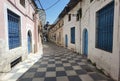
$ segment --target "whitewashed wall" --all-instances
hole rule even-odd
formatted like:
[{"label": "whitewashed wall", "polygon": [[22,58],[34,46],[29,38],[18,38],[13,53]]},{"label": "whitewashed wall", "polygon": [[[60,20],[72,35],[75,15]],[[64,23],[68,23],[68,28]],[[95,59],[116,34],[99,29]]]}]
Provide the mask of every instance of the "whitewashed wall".
[{"label": "whitewashed wall", "polygon": [[[65,36],[67,33],[68,37],[68,49],[70,49],[77,52],[80,52],[80,22],[78,21],[76,21],[76,16],[71,15],[71,21],[68,21],[68,15],[65,15],[63,19],[64,19],[63,32],[63,37],[64,47],[65,45]],[[71,41],[71,28],[74,27],[75,27],[75,44],[72,44]],[[72,9],[68,14],[77,14],[77,12],[80,8],[80,3],[78,3],[77,6]]]},{"label": "whitewashed wall", "polygon": [[[111,76],[113,79],[118,80],[119,74],[119,64],[120,66],[119,59],[120,59],[119,54],[119,38],[118,40],[119,36],[118,38],[119,33],[118,28],[119,28],[118,24],[119,10],[119,0],[115,0],[115,7],[114,22],[113,33],[114,31],[113,42],[113,51],[112,53],[104,51],[105,50],[102,50],[95,48],[95,44],[96,40],[95,42],[96,29],[95,31],[96,27],[96,12],[112,1],[113,0],[95,0],[91,3],[87,0],[83,0],[82,7],[83,12],[83,16],[81,20],[81,37],[82,41],[80,42],[83,43],[83,38],[82,38],[83,30],[86,28],[88,31],[88,58],[92,60],[93,63],[97,63],[96,64],[99,69],[103,69],[106,74]],[[83,47],[81,43],[81,49]]]}]

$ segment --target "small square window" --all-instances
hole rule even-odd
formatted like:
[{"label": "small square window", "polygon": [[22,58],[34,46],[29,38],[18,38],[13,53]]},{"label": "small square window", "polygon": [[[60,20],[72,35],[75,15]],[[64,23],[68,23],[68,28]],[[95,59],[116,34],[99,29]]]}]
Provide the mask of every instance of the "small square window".
[{"label": "small square window", "polygon": [[25,7],[25,0],[20,0],[20,4],[24,7]]},{"label": "small square window", "polygon": [[68,14],[68,21],[71,21],[71,14]]},{"label": "small square window", "polygon": [[35,14],[32,14],[33,21],[35,18]]},{"label": "small square window", "polygon": [[80,8],[77,12],[76,22],[77,21],[79,21],[82,16],[82,9]]}]

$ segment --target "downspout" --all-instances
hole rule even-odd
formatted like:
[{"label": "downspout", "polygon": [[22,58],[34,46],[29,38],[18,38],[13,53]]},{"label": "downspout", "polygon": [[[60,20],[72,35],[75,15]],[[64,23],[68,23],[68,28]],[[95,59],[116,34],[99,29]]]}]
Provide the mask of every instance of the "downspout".
[{"label": "downspout", "polygon": [[[82,46],[81,43],[82,45],[81,41],[82,37],[81,39],[81,21],[82,15],[79,22],[79,24],[80,28],[79,26],[80,38],[80,54],[82,54]],[[82,8],[82,7],[81,4],[82,6],[82,1],[80,1],[80,8]],[[82,12],[81,11],[81,13],[82,13]]]},{"label": "downspout", "polygon": [[[120,44],[119,46],[119,70],[118,77],[119,75],[118,80],[119,81],[120,81]],[[119,25],[120,20],[118,19],[118,39],[120,37],[119,35],[119,31],[120,23]],[[119,10],[119,17],[120,19],[120,1],[118,0]]]}]

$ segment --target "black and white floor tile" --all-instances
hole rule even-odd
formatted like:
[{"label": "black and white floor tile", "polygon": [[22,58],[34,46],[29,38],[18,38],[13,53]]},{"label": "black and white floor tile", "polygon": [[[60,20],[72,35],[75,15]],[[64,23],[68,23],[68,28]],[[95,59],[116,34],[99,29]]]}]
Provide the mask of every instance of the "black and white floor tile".
[{"label": "black and white floor tile", "polygon": [[45,54],[25,73],[16,81],[113,81],[113,80],[98,72],[94,66],[93,66],[89,63],[88,63],[86,58],[69,50],[62,47],[59,47],[53,44],[46,44],[45,43],[44,48],[43,54]]}]

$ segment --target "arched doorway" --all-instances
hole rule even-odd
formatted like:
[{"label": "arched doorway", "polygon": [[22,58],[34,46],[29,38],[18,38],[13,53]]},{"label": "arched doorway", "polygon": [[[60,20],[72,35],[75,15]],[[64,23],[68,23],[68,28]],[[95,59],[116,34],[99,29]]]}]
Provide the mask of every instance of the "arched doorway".
[{"label": "arched doorway", "polygon": [[27,43],[28,41],[28,53],[29,55],[32,51],[32,36],[31,31],[28,31],[27,41],[28,39]]},{"label": "arched doorway", "polygon": [[88,33],[87,29],[84,29],[83,32],[83,54],[86,56],[88,56]]}]

